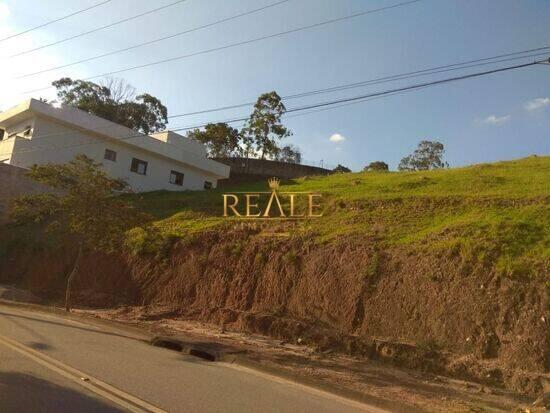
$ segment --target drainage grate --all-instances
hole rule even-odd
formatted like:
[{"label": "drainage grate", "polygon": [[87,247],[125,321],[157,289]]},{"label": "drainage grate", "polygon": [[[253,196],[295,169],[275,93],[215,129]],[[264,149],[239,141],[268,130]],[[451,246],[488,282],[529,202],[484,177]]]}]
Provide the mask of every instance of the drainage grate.
[{"label": "drainage grate", "polygon": [[175,351],[182,352],[183,348],[182,344],[176,341],[163,339],[155,339],[152,343],[153,346],[160,347]]},{"label": "drainage grate", "polygon": [[203,350],[197,349],[190,349],[189,354],[193,356],[198,357],[205,360],[212,361],[216,361],[216,357],[215,355]]},{"label": "drainage grate", "polygon": [[174,351],[181,352],[209,361],[216,361],[220,359],[219,354],[215,350],[211,350],[207,348],[199,346],[192,347],[193,345],[192,343],[188,343],[175,339],[168,337],[156,337],[151,340],[151,345],[163,348]]}]

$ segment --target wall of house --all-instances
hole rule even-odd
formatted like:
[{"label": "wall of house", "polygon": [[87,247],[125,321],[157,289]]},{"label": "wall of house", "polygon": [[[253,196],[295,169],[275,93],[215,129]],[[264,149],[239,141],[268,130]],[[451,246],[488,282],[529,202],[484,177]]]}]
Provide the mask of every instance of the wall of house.
[{"label": "wall of house", "polygon": [[14,146],[15,140],[18,138],[14,135],[21,134],[26,130],[29,129],[31,134],[34,125],[34,121],[31,117],[31,119],[26,119],[15,123],[5,130],[0,137],[0,163],[10,163],[11,155]]},{"label": "wall of house", "polygon": [[191,154],[196,155],[202,158],[207,158],[207,152],[206,148],[203,144],[198,141],[186,137],[178,134],[171,131],[162,131],[148,135],[160,141],[167,143],[172,147],[176,147],[180,148],[185,152]]},{"label": "wall of house", "polygon": [[4,222],[7,218],[9,210],[9,205],[12,200],[20,196],[33,194],[50,192],[51,189],[32,180],[25,176],[26,169],[25,169],[0,162],[0,222]]},{"label": "wall of house", "polygon": [[9,163],[13,150],[15,139],[16,138],[7,138],[8,134],[4,134],[3,140],[0,140],[0,164],[3,163]]},{"label": "wall of house", "polygon": [[[87,131],[80,131],[48,118],[36,117],[33,124],[34,126],[32,136],[28,137],[15,137],[13,144],[13,153],[10,160],[10,164],[23,167],[28,167],[34,164],[53,163],[65,163],[73,159],[78,154],[82,153],[98,162],[102,163],[105,170],[112,176],[126,180],[134,190],[140,192],[165,189],[174,191],[189,190],[203,190],[205,181],[211,182],[215,188],[217,182],[216,178],[200,170],[139,148],[126,144],[122,141],[118,142]],[[148,162],[147,175],[140,175],[130,170],[133,157]],[[184,174],[183,187],[169,183],[170,173],[173,170]],[[115,162],[104,159],[105,149],[109,149],[117,153],[117,158]],[[179,146],[173,145],[172,150],[182,150]],[[139,139],[152,139],[144,136]]]}]

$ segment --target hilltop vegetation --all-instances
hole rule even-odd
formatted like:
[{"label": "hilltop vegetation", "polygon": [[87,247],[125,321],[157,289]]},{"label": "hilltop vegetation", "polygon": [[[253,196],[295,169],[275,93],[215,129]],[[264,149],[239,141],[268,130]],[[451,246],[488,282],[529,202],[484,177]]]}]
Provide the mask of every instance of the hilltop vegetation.
[{"label": "hilltop vegetation", "polygon": [[[244,191],[269,191],[266,181],[203,192],[158,192],[124,196],[155,217],[154,228],[133,228],[125,234],[125,248],[108,254],[93,250],[84,255],[75,287],[75,304],[96,307],[119,307],[122,314],[135,305],[137,314],[167,313],[178,319],[189,319],[292,341],[299,337],[319,351],[336,351],[483,382],[538,396],[550,366],[546,312],[550,293],[550,157],[531,157],[519,160],[432,171],[348,173],[283,181],[280,191],[320,192],[324,198],[324,217],[288,222],[271,221],[264,227],[241,225],[244,220],[223,218],[223,194]],[[0,282],[19,285],[48,300],[59,300],[65,287],[66,274],[75,259],[75,243],[41,231],[35,225],[13,226],[0,233]],[[285,237],[264,235],[274,228],[285,233]]]},{"label": "hilltop vegetation", "polygon": [[[480,264],[494,269],[501,275],[514,278],[531,277],[541,278],[548,286],[548,270],[550,263],[550,157],[533,157],[523,159],[460,168],[413,172],[369,172],[336,174],[329,176],[308,177],[282,182],[280,191],[318,192],[323,195],[324,217],[299,221],[285,230],[292,237],[309,237],[317,243],[326,243],[344,236],[368,239],[379,246],[401,246],[412,251],[449,252],[459,256],[470,265]],[[128,196],[130,201],[155,217],[156,233],[149,233],[139,227],[127,233],[126,248],[135,255],[163,253],[178,240],[189,241],[208,231],[224,230],[242,223],[238,218],[223,218],[223,193],[268,190],[267,183],[263,181],[198,192],[191,191],[179,192],[159,191]],[[56,248],[62,241],[52,234],[36,232],[32,226],[10,228],[10,236],[0,240],[0,255],[5,255],[22,244],[34,248]]]},{"label": "hilltop vegetation", "polygon": [[[402,245],[417,249],[451,250],[470,261],[492,263],[503,275],[515,277],[542,275],[542,269],[547,267],[550,260],[550,157],[530,157],[519,160],[477,165],[462,168],[415,172],[366,172],[304,178],[283,182],[280,191],[322,192],[325,208],[323,217],[301,222],[291,230],[291,235],[312,235],[317,242],[326,242],[341,235],[354,235],[376,239],[377,244]],[[155,192],[134,196],[135,203],[158,218],[156,225],[163,237],[173,239],[190,237],[205,231],[230,225],[235,221],[222,218],[222,194],[241,191],[267,191],[265,181],[204,192]],[[151,249],[142,243],[150,241],[138,229],[129,234],[129,244],[134,250]]]}]

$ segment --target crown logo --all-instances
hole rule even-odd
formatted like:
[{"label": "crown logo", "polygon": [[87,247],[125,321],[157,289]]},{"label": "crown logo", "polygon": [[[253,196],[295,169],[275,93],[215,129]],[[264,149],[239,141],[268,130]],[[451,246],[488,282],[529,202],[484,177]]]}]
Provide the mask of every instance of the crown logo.
[{"label": "crown logo", "polygon": [[268,184],[271,189],[274,190],[278,189],[280,184],[280,180],[277,178],[276,177],[268,179]]}]

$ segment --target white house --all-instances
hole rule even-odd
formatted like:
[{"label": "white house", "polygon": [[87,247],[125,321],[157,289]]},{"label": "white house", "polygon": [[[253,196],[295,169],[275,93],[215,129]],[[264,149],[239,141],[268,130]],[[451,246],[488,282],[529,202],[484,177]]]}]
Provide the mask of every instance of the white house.
[{"label": "white house", "polygon": [[207,158],[206,148],[199,142],[169,131],[146,135],[78,109],[67,106],[56,107],[38,100],[30,99],[0,114],[0,162],[27,168],[35,164],[54,163],[66,163],[81,153],[103,164],[104,169],[113,177],[125,179],[136,192],[159,190],[199,190],[217,187],[217,180],[228,178],[230,167]]}]

